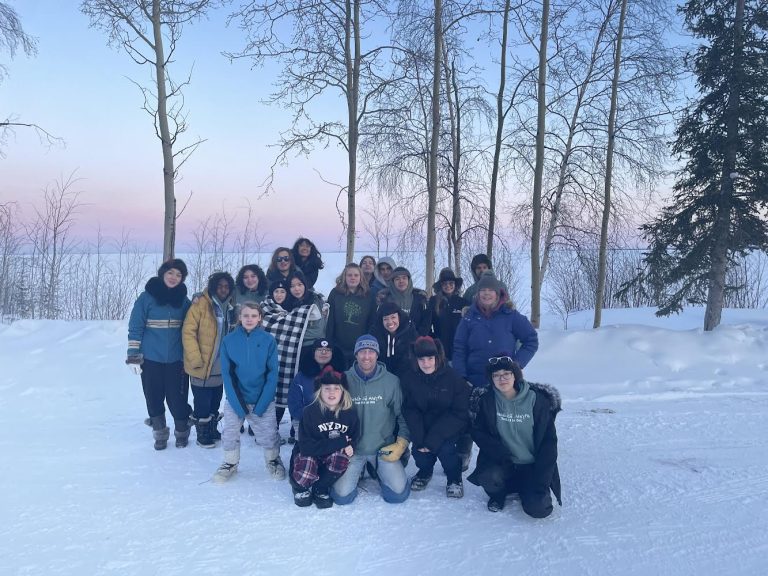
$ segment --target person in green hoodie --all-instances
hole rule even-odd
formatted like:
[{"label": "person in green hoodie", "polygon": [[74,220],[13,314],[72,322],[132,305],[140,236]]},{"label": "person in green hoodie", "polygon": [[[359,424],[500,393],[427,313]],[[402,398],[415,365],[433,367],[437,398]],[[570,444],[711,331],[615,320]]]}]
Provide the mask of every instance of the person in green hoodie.
[{"label": "person in green hoodie", "polygon": [[561,488],[557,462],[557,437],[555,419],[562,406],[559,392],[552,386],[529,382],[524,379],[520,365],[506,352],[488,359],[486,366],[486,376],[490,386],[476,388],[473,395],[476,400],[476,416],[472,423],[472,438],[479,448],[476,468],[466,480],[483,488],[489,497],[487,508],[492,512],[503,510],[507,494],[518,493],[524,512],[535,519],[549,516],[553,509],[551,492],[561,505]]},{"label": "person in green hoodie", "polygon": [[346,373],[350,394],[360,422],[360,435],[346,471],[334,484],[331,495],[335,503],[342,505],[352,503],[358,494],[357,485],[364,467],[369,464],[376,468],[377,475],[382,497],[387,503],[400,503],[405,501],[410,493],[410,487],[401,458],[409,444],[410,434],[402,410],[402,396],[399,379],[388,371],[383,363],[378,362],[379,346],[375,337],[366,333],[357,339],[354,350],[355,362]]}]

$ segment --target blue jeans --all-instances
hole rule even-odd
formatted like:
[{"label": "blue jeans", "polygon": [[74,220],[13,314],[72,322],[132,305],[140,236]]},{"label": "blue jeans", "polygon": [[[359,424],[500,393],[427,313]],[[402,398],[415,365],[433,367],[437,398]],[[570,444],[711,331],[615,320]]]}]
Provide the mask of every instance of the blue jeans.
[{"label": "blue jeans", "polygon": [[447,440],[442,444],[437,452],[421,452],[416,448],[412,452],[416,465],[419,469],[418,476],[426,478],[432,476],[434,465],[438,459],[442,466],[447,479],[447,483],[459,483],[461,480],[461,462],[457,451],[456,438]]},{"label": "blue jeans", "polygon": [[361,455],[355,454],[350,460],[347,470],[335,483],[331,491],[331,495],[335,503],[342,505],[352,503],[358,494],[357,485],[367,461],[377,468],[378,480],[384,501],[390,503],[402,503],[407,499],[410,493],[410,484],[407,480],[404,467],[400,461],[388,462],[381,459],[376,455]]}]

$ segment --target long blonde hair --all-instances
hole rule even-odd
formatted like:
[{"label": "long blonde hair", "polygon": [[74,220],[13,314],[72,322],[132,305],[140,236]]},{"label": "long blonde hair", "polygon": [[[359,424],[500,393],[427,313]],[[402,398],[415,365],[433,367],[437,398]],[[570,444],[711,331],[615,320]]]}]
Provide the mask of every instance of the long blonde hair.
[{"label": "long blonde hair", "polygon": [[[351,262],[346,265],[336,280],[336,290],[344,294],[352,294],[359,293],[365,296],[369,294],[369,287],[368,282],[361,268],[357,263]],[[360,274],[360,283],[355,292],[351,292],[346,282],[346,274],[347,270],[352,268],[357,269]]]},{"label": "long blonde hair", "polygon": [[[337,372],[330,366],[326,366],[320,374],[315,379],[316,388],[313,401],[319,404],[322,410],[333,412],[334,416],[338,418],[340,411],[352,409],[353,405],[352,399],[346,385],[346,377],[343,373]],[[341,399],[334,409],[322,400],[321,395],[321,390],[323,385],[336,385],[340,387],[342,391]]]}]

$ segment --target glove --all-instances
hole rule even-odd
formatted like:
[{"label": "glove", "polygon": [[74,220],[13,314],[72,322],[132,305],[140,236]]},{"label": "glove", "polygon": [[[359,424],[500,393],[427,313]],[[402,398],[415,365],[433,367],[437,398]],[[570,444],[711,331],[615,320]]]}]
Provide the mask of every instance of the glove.
[{"label": "glove", "polygon": [[379,450],[379,454],[382,460],[389,462],[394,462],[400,459],[403,454],[408,447],[409,441],[401,437],[397,437],[396,441],[389,445],[384,446]]},{"label": "glove", "polygon": [[132,354],[127,357],[125,362],[128,366],[131,371],[136,375],[141,375],[142,371],[141,365],[144,361],[143,354],[139,353],[140,354]]}]

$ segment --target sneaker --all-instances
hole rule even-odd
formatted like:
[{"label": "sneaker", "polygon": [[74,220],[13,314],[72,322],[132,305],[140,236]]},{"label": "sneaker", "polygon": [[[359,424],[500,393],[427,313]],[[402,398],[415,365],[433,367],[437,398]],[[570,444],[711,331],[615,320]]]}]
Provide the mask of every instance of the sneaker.
[{"label": "sneaker", "polygon": [[266,466],[269,473],[274,479],[279,480],[284,480],[286,477],[286,471],[284,465],[281,460],[279,456],[273,460],[267,462]]},{"label": "sneaker", "polygon": [[495,513],[503,510],[505,502],[494,498],[490,498],[487,505],[488,510]]},{"label": "sneaker", "polygon": [[213,480],[218,483],[222,483],[227,481],[236,473],[238,465],[230,463],[224,462],[219,467],[214,475]]},{"label": "sneaker", "polygon": [[446,489],[446,496],[449,498],[455,498],[459,499],[463,497],[464,494],[462,482],[454,483],[448,483]]},{"label": "sneaker", "polygon": [[302,490],[304,491],[294,492],[294,502],[297,506],[302,507],[306,507],[311,505],[313,501],[312,494],[310,490]]},{"label": "sneaker", "polygon": [[424,477],[417,475],[411,480],[411,490],[416,491],[420,491],[424,490],[427,486],[431,479],[431,475],[427,477]]},{"label": "sneaker", "polygon": [[319,489],[314,492],[314,503],[318,509],[324,509],[329,508],[333,506],[333,502],[327,489]]}]

